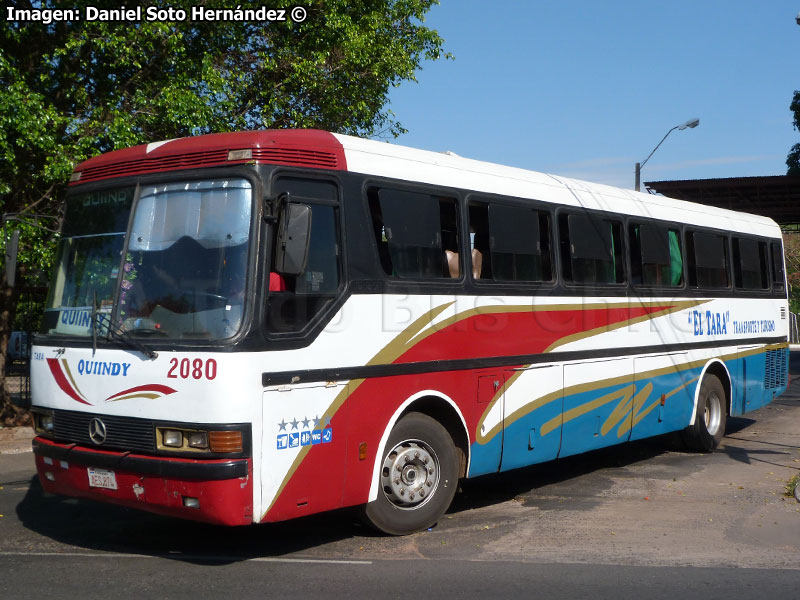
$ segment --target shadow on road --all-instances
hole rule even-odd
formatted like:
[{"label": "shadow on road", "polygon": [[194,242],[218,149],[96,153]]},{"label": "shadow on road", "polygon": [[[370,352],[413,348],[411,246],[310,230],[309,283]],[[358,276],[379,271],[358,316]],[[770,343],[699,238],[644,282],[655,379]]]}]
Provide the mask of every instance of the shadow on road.
[{"label": "shadow on road", "polygon": [[250,527],[223,527],[171,518],[108,504],[47,494],[43,490],[37,477],[32,477],[27,494],[17,507],[18,518],[25,527],[41,535],[70,546],[87,550],[156,556],[200,564],[227,564],[258,557],[279,557],[349,538],[376,535],[361,523],[353,510],[343,510],[306,517],[287,522]]},{"label": "shadow on road", "polygon": [[[24,498],[17,507],[18,518],[25,527],[43,536],[75,548],[97,551],[158,556],[199,564],[227,564],[257,557],[279,557],[320,547],[346,539],[376,537],[377,533],[362,523],[355,509],[346,509],[275,524],[232,528],[180,520],[108,504],[45,494],[35,476]],[[672,461],[685,462],[695,455],[671,452],[674,443],[666,437],[631,443],[514,471],[481,477],[464,483],[462,492],[457,494],[449,514],[477,509],[524,496],[524,502],[537,504],[546,510],[553,493],[548,487],[558,485],[559,493],[583,500],[580,506],[590,507],[600,500],[595,497],[598,491],[613,484],[612,478],[639,462],[657,459],[668,465]],[[591,490],[586,490],[586,476],[592,479]]]},{"label": "shadow on road", "polygon": [[535,505],[543,510],[564,508],[562,501],[569,498],[571,510],[588,510],[603,502],[600,492],[610,489],[619,477],[636,477],[635,468],[637,464],[645,461],[667,471],[685,469],[698,456],[694,453],[684,452],[678,435],[670,434],[661,437],[627,443],[545,463],[498,474],[484,476],[463,482],[463,493],[456,496],[450,513],[469,510],[511,500],[521,501],[527,505]]}]

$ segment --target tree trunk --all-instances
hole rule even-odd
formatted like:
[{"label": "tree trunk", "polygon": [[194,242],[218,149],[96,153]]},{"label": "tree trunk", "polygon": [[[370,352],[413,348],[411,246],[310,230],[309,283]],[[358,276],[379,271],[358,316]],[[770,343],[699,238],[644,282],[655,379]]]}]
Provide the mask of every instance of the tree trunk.
[{"label": "tree trunk", "polygon": [[9,340],[13,325],[19,293],[18,288],[10,288],[3,282],[0,286],[0,426],[17,426],[30,424],[31,419],[29,412],[16,406],[12,403],[6,382],[6,366]]}]

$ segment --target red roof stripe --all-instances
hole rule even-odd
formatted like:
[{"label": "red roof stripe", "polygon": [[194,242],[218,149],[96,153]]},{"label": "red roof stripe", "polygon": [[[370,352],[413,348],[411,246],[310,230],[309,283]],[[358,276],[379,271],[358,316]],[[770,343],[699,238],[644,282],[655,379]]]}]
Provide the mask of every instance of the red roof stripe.
[{"label": "red roof stripe", "polygon": [[346,162],[342,146],[331,133],[317,130],[265,130],[257,131],[216,134],[184,138],[153,144],[143,145],[111,152],[92,158],[78,165],[74,170],[82,175],[73,185],[117,177],[170,171],[175,170],[247,163],[251,160],[227,161],[229,150],[251,149],[253,162],[338,170],[346,169]]}]

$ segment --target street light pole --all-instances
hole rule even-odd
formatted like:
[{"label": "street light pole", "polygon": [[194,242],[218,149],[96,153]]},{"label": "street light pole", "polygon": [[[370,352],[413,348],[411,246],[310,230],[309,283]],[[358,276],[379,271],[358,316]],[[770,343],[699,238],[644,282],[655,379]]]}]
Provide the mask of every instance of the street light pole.
[{"label": "street light pole", "polygon": [[669,135],[673,131],[677,129],[682,130],[689,128],[694,128],[698,126],[700,122],[698,118],[694,118],[680,125],[675,126],[669,130],[644,161],[635,163],[635,190],[640,191],[641,170],[647,162]]}]

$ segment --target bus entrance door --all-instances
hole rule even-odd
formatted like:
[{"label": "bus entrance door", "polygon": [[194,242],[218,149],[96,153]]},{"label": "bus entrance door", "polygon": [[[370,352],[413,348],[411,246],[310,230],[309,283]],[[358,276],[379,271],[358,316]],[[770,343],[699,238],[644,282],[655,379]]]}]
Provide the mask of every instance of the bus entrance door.
[{"label": "bus entrance door", "polygon": [[344,382],[326,382],[278,386],[263,392],[262,467],[262,502],[266,512],[267,520],[274,521],[341,507],[346,449],[347,425],[344,410],[332,411],[338,397],[348,389]]}]

